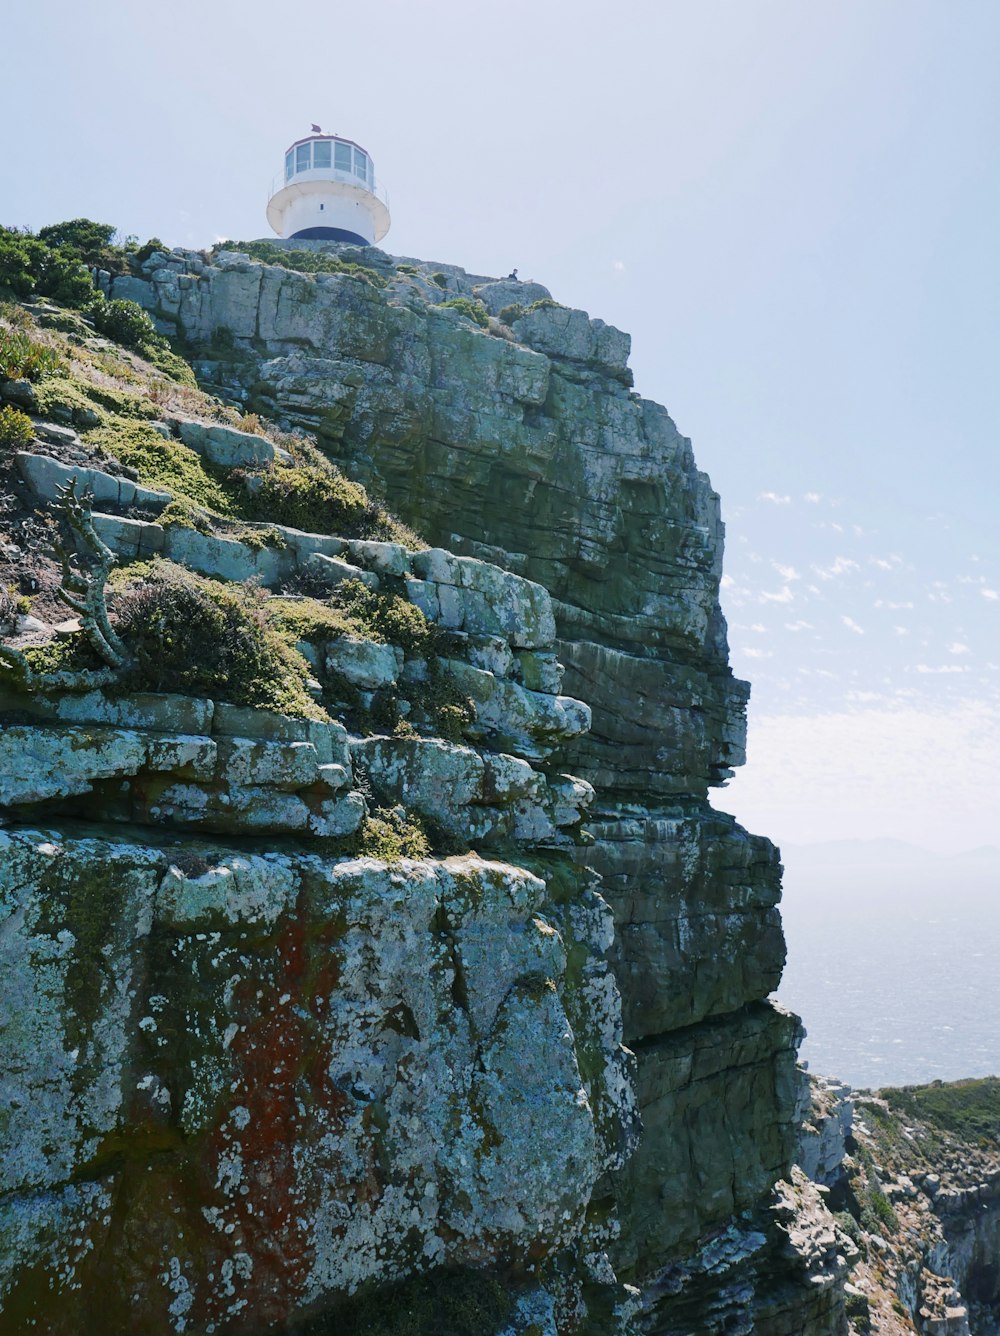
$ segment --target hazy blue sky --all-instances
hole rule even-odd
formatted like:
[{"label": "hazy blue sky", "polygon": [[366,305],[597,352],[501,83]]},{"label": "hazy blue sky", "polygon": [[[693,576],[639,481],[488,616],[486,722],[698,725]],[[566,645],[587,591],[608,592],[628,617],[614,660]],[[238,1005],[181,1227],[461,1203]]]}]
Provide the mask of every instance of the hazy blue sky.
[{"label": "hazy blue sky", "polygon": [[996,519],[1000,406],[1000,170],[998,164],[1000,5],[992,0],[589,0],[509,0],[505,5],[444,0],[282,7],[249,0],[149,6],[41,0],[5,15],[2,104],[8,133],[0,192],[0,221],[32,226],[84,214],[186,246],[265,234],[264,204],[285,145],[316,121],[367,146],[391,198],[389,251],[539,278],[560,299],[631,331],[638,389],[667,405],[721,494],[729,532],[725,597],[736,671],[753,679],[750,763],[720,800],[751,826],[780,839],[803,841],[883,833],[944,849],[997,840],[1000,827],[1000,551]]}]

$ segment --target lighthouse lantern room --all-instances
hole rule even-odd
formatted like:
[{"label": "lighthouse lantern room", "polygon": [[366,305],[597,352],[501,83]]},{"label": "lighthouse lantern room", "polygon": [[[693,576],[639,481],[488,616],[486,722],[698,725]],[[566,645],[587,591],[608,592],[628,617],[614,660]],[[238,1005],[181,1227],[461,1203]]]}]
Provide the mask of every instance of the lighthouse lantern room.
[{"label": "lighthouse lantern room", "polygon": [[283,238],[342,241],[367,246],[380,241],[389,230],[390,220],[387,198],[376,182],[371,156],[353,140],[316,132],[293,143],[286,152],[282,179],[273,186],[267,209],[267,219],[273,230]]}]

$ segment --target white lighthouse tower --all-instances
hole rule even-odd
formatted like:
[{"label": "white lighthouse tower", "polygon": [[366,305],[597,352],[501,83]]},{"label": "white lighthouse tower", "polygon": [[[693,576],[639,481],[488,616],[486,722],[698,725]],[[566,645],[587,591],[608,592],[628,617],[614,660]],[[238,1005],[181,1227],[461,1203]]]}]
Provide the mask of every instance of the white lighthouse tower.
[{"label": "white lighthouse tower", "polygon": [[389,230],[390,218],[386,196],[376,182],[371,155],[352,140],[322,133],[315,125],[310,136],[296,141],[286,150],[282,180],[273,187],[267,210],[267,219],[273,230],[283,238],[339,241],[369,246],[380,241]]}]

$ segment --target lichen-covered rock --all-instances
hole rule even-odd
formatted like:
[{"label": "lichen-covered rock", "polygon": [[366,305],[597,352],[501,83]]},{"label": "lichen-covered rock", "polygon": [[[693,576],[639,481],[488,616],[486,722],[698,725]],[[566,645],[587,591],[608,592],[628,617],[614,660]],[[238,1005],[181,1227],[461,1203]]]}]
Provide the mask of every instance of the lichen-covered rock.
[{"label": "lichen-covered rock", "polygon": [[[467,656],[453,671],[479,716],[465,738],[570,772],[595,787],[594,843],[576,858],[603,877],[617,920],[616,968],[622,981],[629,1036],[638,1042],[648,1147],[677,1145],[677,1168],[659,1185],[658,1151],[641,1151],[631,1170],[650,1191],[634,1195],[623,1178],[624,1228],[617,1256],[639,1258],[631,1277],[651,1283],[650,1330],[696,1330],[711,1300],[704,1286],[693,1309],[656,1285],[654,1278],[695,1250],[699,1236],[730,1227],[732,1214],[764,1200],[771,1182],[790,1170],[794,1091],[786,1077],[794,1045],[793,1027],[760,1005],[779,977],[784,951],[777,913],[778,853],[708,807],[707,793],[744,760],[746,685],[732,678],[718,597],[723,535],[718,499],[665,410],[630,392],[627,337],[579,312],[547,302],[511,317],[512,342],[441,309],[418,265],[383,291],[345,276],[315,281],[227,255],[175,298],[168,278],[159,310],[193,338],[205,338],[233,312],[230,294],[238,286],[246,331],[263,341],[264,351],[243,370],[232,362],[205,369],[291,425],[313,427],[338,462],[362,481],[374,482],[397,512],[452,558],[424,555],[407,580],[408,596],[436,621],[465,632],[499,632],[476,618],[453,558],[474,556],[534,582],[552,596],[556,644],[515,643],[507,626],[500,629],[516,652],[552,649],[566,671],[561,683],[538,661],[511,667]],[[680,1067],[702,1064],[707,1043],[721,1063],[702,1117],[685,1126],[678,1094],[661,1098],[663,1052],[673,1052]],[[781,1285],[768,1247],[750,1248],[739,1268],[754,1297],[748,1321],[765,1310],[767,1284]],[[481,298],[491,311],[508,292],[450,266],[442,275],[450,294]],[[754,1076],[745,1087],[740,1072],[751,1017]],[[559,718],[559,690],[589,709]],[[718,1190],[700,1191],[700,1173],[719,1174]],[[745,1097],[728,1103],[721,1097],[730,1079]],[[794,1297],[786,1307],[787,1331],[794,1331]],[[804,1312],[809,1281],[798,1276]],[[162,281],[153,273],[154,307]]]},{"label": "lichen-covered rock", "polygon": [[[43,1312],[55,1336],[99,1326],[124,1336],[139,1311],[146,1331],[281,1331],[349,1294],[424,1270],[470,1264],[502,1278],[511,1302],[508,1336],[627,1331],[636,1303],[643,1331],[677,1335],[831,1336],[840,1330],[838,1236],[791,1170],[798,1092],[795,1021],[766,1002],[783,965],[777,851],[710,807],[707,793],[743,761],[748,687],[732,677],[718,596],[723,534],[717,498],[666,411],[631,392],[628,336],[527,286],[312,242],[344,262],[338,272],[310,274],[259,263],[240,252],[151,254],[138,276],[109,280],[198,349],[197,373],[228,399],[301,430],[433,544],[428,550],[263,525],[246,539],[98,513],[95,528],[123,558],[161,554],[210,576],[256,580],[272,589],[354,580],[408,598],[437,628],[418,653],[373,639],[302,643],[331,703],[358,733],[218,702],[0,697],[0,710],[30,754],[10,763],[7,819],[52,830],[23,840],[5,935],[23,991],[38,967],[39,1051],[54,1063],[53,1117],[75,1121],[50,1183],[24,1183],[0,1207],[10,1276],[4,1316],[25,1324]],[[174,419],[156,429],[180,434],[217,467],[268,468],[279,448],[229,427]],[[383,841],[487,849],[533,870],[469,859],[394,863],[348,858],[372,828]],[[67,998],[86,977],[88,1026],[57,1055]],[[485,329],[442,301],[478,299],[493,317]],[[102,866],[101,891],[49,893]],[[98,820],[103,844],[85,847],[68,823]],[[108,912],[71,919],[93,896]]]},{"label": "lichen-covered rock", "polygon": [[472,857],[388,865],[370,860],[332,862],[313,856],[165,849],[104,838],[72,839],[28,832],[0,835],[5,1013],[0,1069],[5,1105],[0,1292],[10,1330],[145,1332],[255,1332],[374,1282],[441,1265],[478,1264],[499,1256],[570,1257],[578,1242],[595,1182],[631,1142],[634,1113],[611,1008],[587,997],[569,957],[600,965],[605,936],[598,919],[549,907],[545,880],[526,871]]},{"label": "lichen-covered rock", "polygon": [[242,431],[220,424],[207,424],[185,419],[167,419],[168,423],[176,432],[182,442],[207,458],[214,464],[223,468],[252,468],[270,465],[276,457],[276,450],[272,443],[263,436]]},{"label": "lichen-covered rock", "polygon": [[327,671],[335,673],[354,686],[370,690],[393,685],[397,681],[403,665],[403,653],[398,647],[370,641],[350,639],[342,639],[328,645],[326,660]]},{"label": "lichen-covered rock", "polygon": [[89,489],[96,503],[103,505],[110,504],[127,508],[133,506],[156,512],[162,511],[172,499],[169,492],[143,487],[126,478],[116,477],[96,469],[64,464],[43,454],[19,452],[16,457],[19,470],[33,490],[42,501],[49,502],[56,500],[60,491],[71,479],[75,479],[79,490]]}]

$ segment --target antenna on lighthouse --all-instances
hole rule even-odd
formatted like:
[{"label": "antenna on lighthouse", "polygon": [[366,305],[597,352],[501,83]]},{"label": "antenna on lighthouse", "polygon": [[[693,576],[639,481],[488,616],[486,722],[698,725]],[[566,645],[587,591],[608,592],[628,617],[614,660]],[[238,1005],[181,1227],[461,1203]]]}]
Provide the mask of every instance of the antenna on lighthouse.
[{"label": "antenna on lighthouse", "polygon": [[283,238],[342,241],[360,245],[370,245],[380,241],[389,231],[390,221],[387,197],[376,181],[371,156],[357,143],[337,135],[324,134],[318,125],[312,124],[310,135],[293,143],[286,151],[282,181],[273,188],[267,208],[267,219],[273,230]]}]

